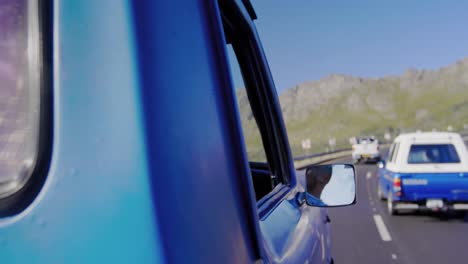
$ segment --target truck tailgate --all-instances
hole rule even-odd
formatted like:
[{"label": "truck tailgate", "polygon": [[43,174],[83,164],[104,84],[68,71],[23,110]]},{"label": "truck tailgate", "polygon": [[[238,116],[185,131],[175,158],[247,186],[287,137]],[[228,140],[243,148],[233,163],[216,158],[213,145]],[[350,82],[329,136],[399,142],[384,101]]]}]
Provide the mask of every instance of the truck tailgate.
[{"label": "truck tailgate", "polygon": [[401,176],[402,190],[404,197],[413,200],[422,200],[430,198],[446,199],[448,201],[468,201],[468,173],[413,173],[409,174],[402,174]]},{"label": "truck tailgate", "polygon": [[365,143],[361,144],[358,144],[354,145],[355,152],[359,154],[377,153],[378,153],[378,145],[376,144],[372,144]]}]

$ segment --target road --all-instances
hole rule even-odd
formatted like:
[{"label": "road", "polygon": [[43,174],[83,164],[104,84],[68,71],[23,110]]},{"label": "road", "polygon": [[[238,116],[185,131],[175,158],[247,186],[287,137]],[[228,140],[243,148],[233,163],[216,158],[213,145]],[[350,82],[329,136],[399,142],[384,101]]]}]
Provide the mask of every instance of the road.
[{"label": "road", "polygon": [[[463,215],[441,215],[426,213],[406,213],[396,216],[390,216],[386,210],[386,204],[377,198],[377,166],[373,164],[357,165],[357,204],[347,207],[328,209],[331,221],[331,228],[332,254],[336,263],[369,263],[373,264],[396,263],[414,264],[421,263],[427,264],[436,263],[468,263],[468,222]],[[351,163],[351,157],[332,161],[334,163]]]}]

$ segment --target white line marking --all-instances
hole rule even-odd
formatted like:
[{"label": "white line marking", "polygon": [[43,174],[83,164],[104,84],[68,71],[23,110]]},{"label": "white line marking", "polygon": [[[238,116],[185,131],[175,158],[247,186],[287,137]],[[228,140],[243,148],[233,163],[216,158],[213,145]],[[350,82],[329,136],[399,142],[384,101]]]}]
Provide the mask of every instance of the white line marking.
[{"label": "white line marking", "polygon": [[324,263],[326,255],[325,249],[325,245],[324,236],[322,233],[320,237],[321,238],[322,254],[322,260]]},{"label": "white line marking", "polygon": [[392,239],[383,221],[382,217],[378,214],[374,214],[374,216],[373,217],[379,233],[382,240],[385,241],[391,241]]},{"label": "white line marking", "polygon": [[372,174],[369,170],[366,175],[366,178],[369,179],[372,177]]},{"label": "white line marking", "polygon": [[375,212],[376,212],[376,208],[372,208],[372,211]]},{"label": "white line marking", "polygon": [[391,256],[393,260],[396,260],[397,259],[397,255],[396,254],[392,254]]},{"label": "white line marking", "polygon": [[369,204],[374,205],[374,202],[372,201],[369,202],[371,203]]}]

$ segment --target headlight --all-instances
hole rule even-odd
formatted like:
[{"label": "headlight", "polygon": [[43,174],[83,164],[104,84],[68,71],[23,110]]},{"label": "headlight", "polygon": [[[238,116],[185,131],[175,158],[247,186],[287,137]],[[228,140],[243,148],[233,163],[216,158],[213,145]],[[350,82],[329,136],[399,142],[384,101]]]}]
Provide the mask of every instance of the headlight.
[{"label": "headlight", "polygon": [[26,185],[36,164],[38,149],[41,86],[40,69],[41,55],[39,41],[38,1],[18,0],[0,0],[0,198],[4,198],[13,194]]}]

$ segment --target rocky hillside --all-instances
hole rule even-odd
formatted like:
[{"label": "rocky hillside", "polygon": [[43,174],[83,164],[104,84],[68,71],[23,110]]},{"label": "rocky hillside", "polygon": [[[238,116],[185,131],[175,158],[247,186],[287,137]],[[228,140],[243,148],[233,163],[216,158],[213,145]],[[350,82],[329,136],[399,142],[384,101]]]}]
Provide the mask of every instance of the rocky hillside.
[{"label": "rocky hillside", "polygon": [[[468,124],[468,58],[437,70],[425,70],[409,69],[400,76],[391,76],[379,78],[362,78],[346,75],[334,74],[318,81],[305,82],[287,90],[280,95],[280,101],[288,132],[289,138],[293,146],[294,156],[305,154],[300,147],[301,140],[308,138],[312,141],[312,152],[323,152],[328,145],[329,139],[334,138],[338,141],[336,148],[347,146],[349,137],[360,135],[372,135],[381,136],[386,132],[397,133],[401,131],[430,130],[446,130],[448,125],[453,126],[455,130],[463,128],[464,124]],[[246,130],[250,131],[254,121],[248,108],[244,90],[237,90],[243,123],[247,126]],[[248,140],[259,143],[258,137],[254,140],[247,135]]]}]

